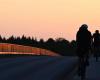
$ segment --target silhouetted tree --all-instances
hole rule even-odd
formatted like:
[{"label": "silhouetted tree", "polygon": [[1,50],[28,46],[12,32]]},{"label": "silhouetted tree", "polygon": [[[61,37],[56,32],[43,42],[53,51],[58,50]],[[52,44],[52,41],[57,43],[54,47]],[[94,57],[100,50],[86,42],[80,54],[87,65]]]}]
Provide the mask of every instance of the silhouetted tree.
[{"label": "silhouetted tree", "polygon": [[2,42],[5,43],[7,42],[6,38],[4,37],[3,36]]},{"label": "silhouetted tree", "polygon": [[38,43],[40,48],[45,48],[45,41],[42,39],[40,39],[39,43]]},{"label": "silhouetted tree", "polygon": [[55,40],[51,38],[49,38],[46,42],[45,44],[47,45],[45,47],[50,50],[53,50],[54,52],[55,48]]},{"label": "silhouetted tree", "polygon": [[59,38],[57,39],[56,40],[56,46],[57,44],[56,48],[57,52],[58,52],[63,55],[66,56],[66,55],[70,55],[71,54],[70,51],[71,51],[70,47],[71,49],[70,42],[63,38]]},{"label": "silhouetted tree", "polygon": [[[6,42],[8,43],[12,43],[13,44],[15,39],[13,35],[12,36],[8,38]],[[4,42],[5,39],[7,38],[3,39]]]},{"label": "silhouetted tree", "polygon": [[2,38],[0,34],[0,43],[2,43]]},{"label": "silhouetted tree", "polygon": [[17,44],[21,44],[21,38],[19,37],[18,36],[15,40],[16,45]]}]

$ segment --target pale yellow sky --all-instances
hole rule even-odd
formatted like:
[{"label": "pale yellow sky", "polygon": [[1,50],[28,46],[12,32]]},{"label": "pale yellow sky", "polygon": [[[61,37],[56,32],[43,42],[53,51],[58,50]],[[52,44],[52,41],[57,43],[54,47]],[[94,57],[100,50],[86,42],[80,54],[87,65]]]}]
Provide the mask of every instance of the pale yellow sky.
[{"label": "pale yellow sky", "polygon": [[24,34],[28,36],[33,36],[39,38],[44,38],[46,39],[50,37],[56,38],[59,37],[63,37],[69,40],[75,39],[75,36],[76,32],[80,26],[81,24],[86,23],[90,26],[89,27],[90,31],[94,32],[96,28],[97,29],[100,29],[100,0],[0,0],[0,34],[7,37],[11,35],[20,36]]}]

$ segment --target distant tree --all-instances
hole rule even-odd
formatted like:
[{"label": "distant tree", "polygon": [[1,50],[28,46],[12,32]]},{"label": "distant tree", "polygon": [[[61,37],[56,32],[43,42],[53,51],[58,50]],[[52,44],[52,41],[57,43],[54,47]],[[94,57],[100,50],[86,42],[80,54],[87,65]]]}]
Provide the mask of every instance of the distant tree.
[{"label": "distant tree", "polygon": [[34,41],[34,45],[35,47],[39,47],[38,41],[36,37],[35,37]]},{"label": "distant tree", "polygon": [[26,45],[28,42],[25,40],[27,39],[25,35],[22,35],[21,39],[21,43],[19,44]]},{"label": "distant tree", "polygon": [[36,42],[35,41],[34,37],[32,37],[31,42],[32,40],[32,44],[30,44],[34,47]]},{"label": "distant tree", "polygon": [[55,48],[55,40],[53,38],[49,38],[46,42],[45,44],[47,45],[45,47],[50,50],[53,50],[54,52]]},{"label": "distant tree", "polygon": [[14,40],[16,40],[16,44],[21,44],[21,39],[22,38],[18,37]]},{"label": "distant tree", "polygon": [[50,44],[55,43],[55,40],[53,38],[49,38],[46,42],[47,43],[52,43]]},{"label": "distant tree", "polygon": [[41,38],[39,42],[43,44],[44,42],[43,38],[42,40]]},{"label": "distant tree", "polygon": [[28,46],[32,46],[32,41],[31,37],[27,37],[29,38],[26,38],[27,44]]},{"label": "distant tree", "polygon": [[62,55],[67,56],[65,55],[70,55],[71,54],[70,51],[70,45],[69,41],[65,40],[67,39],[61,38],[57,38],[56,41],[56,46],[57,44],[56,48],[57,52],[61,54]]},{"label": "distant tree", "polygon": [[45,48],[45,41],[42,39],[40,39],[39,44],[40,49],[41,48]]},{"label": "distant tree", "polygon": [[6,43],[6,38],[4,36],[2,39],[2,43]]},{"label": "distant tree", "polygon": [[2,39],[3,41],[1,34],[0,36],[0,43],[2,43]]},{"label": "distant tree", "polygon": [[[8,38],[6,42],[8,43],[12,43],[13,44],[15,39],[13,35],[12,36]],[[2,39],[5,40],[7,38]]]}]

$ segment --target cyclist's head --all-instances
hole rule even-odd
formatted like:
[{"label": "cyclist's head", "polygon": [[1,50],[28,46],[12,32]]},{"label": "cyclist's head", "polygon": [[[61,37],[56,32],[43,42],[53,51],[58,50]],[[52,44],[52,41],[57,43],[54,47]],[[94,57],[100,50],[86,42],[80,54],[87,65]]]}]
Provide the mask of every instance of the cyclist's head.
[{"label": "cyclist's head", "polygon": [[88,29],[88,25],[87,24],[83,24],[80,28],[80,30],[87,30]]},{"label": "cyclist's head", "polygon": [[99,33],[99,30],[96,30],[95,33]]}]

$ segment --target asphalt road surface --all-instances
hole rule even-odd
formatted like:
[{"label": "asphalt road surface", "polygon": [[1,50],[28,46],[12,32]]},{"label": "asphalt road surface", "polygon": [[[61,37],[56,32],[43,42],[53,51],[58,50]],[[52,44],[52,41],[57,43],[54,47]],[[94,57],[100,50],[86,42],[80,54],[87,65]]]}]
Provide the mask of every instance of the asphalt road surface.
[{"label": "asphalt road surface", "polygon": [[[0,80],[70,80],[76,73],[78,61],[76,57],[56,57],[40,56],[35,56],[31,57],[24,57],[8,58],[1,58],[0,61]],[[95,69],[95,66],[94,67]]]},{"label": "asphalt road surface", "polygon": [[[90,64],[88,68],[87,66],[86,79],[87,80],[100,80],[100,58],[98,62],[97,63],[94,57],[91,57],[89,63],[90,61]],[[73,80],[80,80],[80,77],[78,77],[77,74]]]}]

